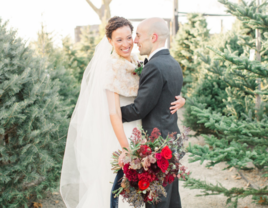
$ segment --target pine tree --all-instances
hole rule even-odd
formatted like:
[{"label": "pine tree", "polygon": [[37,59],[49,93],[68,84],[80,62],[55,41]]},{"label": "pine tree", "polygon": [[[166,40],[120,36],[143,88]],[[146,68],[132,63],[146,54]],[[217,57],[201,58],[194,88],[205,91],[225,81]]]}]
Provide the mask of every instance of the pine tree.
[{"label": "pine tree", "polygon": [[[76,45],[77,52],[77,56],[81,58],[85,64],[85,66],[87,66],[93,56],[95,49],[95,48],[97,44],[96,39],[97,41],[97,35],[90,31],[90,26],[86,26],[88,27],[84,27],[81,31],[81,35],[80,38],[81,38],[80,42]],[[86,68],[86,67],[82,69],[79,72],[78,79],[81,80],[82,80],[83,73]]]},{"label": "pine tree", "polygon": [[71,72],[71,73],[75,78],[77,82],[77,83],[81,83],[82,75],[87,66],[88,62],[82,57],[78,56],[78,51],[75,46],[75,45],[71,39],[70,37],[66,37],[62,40],[64,59],[64,66],[67,70]]},{"label": "pine tree", "polygon": [[48,33],[42,23],[41,29],[38,33],[37,41],[31,42],[30,45],[34,50],[36,55],[42,57],[44,62],[43,64],[51,69],[46,71],[51,80],[56,80],[57,78],[60,82],[60,86],[59,93],[61,97],[62,102],[62,106],[64,106],[67,111],[62,113],[66,114],[70,118],[77,100],[79,91],[79,83],[73,75],[71,70],[64,67],[69,64],[73,61],[65,58],[63,51],[63,49],[54,45],[53,33]]},{"label": "pine tree", "polygon": [[[227,84],[226,90],[227,98],[224,102],[226,106],[222,111],[212,109],[212,108],[202,109],[197,106],[192,106],[191,114],[196,116],[198,123],[202,123],[209,131],[205,136],[206,146],[190,145],[188,149],[192,157],[191,162],[208,160],[210,162],[208,166],[212,166],[220,162],[226,162],[231,167],[235,167],[238,169],[248,169],[247,163],[251,162],[260,170],[268,167],[268,155],[267,151],[268,145],[268,79],[267,49],[268,35],[268,20],[267,15],[262,13],[263,9],[267,9],[267,3],[262,4],[257,13],[257,7],[254,2],[246,3],[244,0],[240,5],[232,3],[227,0],[218,0],[228,8],[228,12],[236,16],[242,23],[242,29],[239,38],[238,44],[244,48],[242,53],[227,46],[223,51],[210,46],[207,48],[217,55],[213,59],[209,56],[201,55],[201,59],[206,65],[207,71],[216,75]],[[220,185],[213,185],[193,179],[189,179],[189,182],[184,185],[187,187],[192,188],[202,189],[206,195],[223,194],[228,197],[227,203],[232,203],[232,207],[237,207],[238,199],[251,195],[256,199],[261,197],[267,201],[268,187],[257,190],[253,188],[241,189],[235,188],[228,190]],[[262,47],[260,53],[262,56],[261,62],[249,60],[249,49],[256,49],[255,41],[255,35],[251,32],[256,29],[260,29],[262,34]],[[261,96],[261,106],[256,109],[256,95]],[[260,90],[255,80],[260,80],[261,86]]]},{"label": "pine tree", "polygon": [[207,28],[207,24],[206,20],[201,14],[197,14],[193,13],[187,15],[188,22],[181,26],[181,28],[178,32],[174,41],[172,48],[172,54],[175,59],[179,62],[181,66],[183,71],[184,81],[183,93],[185,94],[190,90],[187,88],[192,88],[192,84],[199,78],[196,76],[200,63],[199,59],[197,57],[197,52],[204,52],[203,47],[208,39],[209,37],[209,31]]},{"label": "pine tree", "polygon": [[[195,130],[196,136],[205,133],[211,133],[211,130],[205,127],[203,123],[197,123],[197,116],[192,113],[192,106],[196,106],[200,109],[210,109],[214,111],[220,112],[225,116],[226,106],[225,100],[228,100],[226,89],[228,86],[225,81],[221,79],[219,74],[214,73],[210,71],[210,68],[206,68],[203,63],[200,63],[196,73],[194,76],[198,77],[192,85],[192,89],[187,91],[186,100],[186,104],[184,114],[184,125],[189,127]],[[206,45],[212,45],[218,48],[219,51],[223,52],[226,47],[233,51],[238,51],[239,56],[243,53],[243,48],[237,44],[238,37],[233,30],[225,34],[214,35],[210,40],[206,42]],[[228,61],[223,60],[219,63],[222,68],[228,65]],[[205,52],[210,55],[207,57],[215,57],[215,54],[211,51],[207,51]],[[203,53],[198,52],[197,54],[198,58],[205,57]]]},{"label": "pine tree", "polygon": [[44,64],[44,60],[33,53],[20,38],[16,38],[16,32],[12,30],[7,30],[7,23],[3,23],[0,19],[0,117],[0,203],[2,208],[9,208],[28,207],[28,198],[34,196],[41,198],[45,191],[52,190],[58,186],[62,159],[65,143],[66,134],[68,126],[68,119],[63,114],[65,110],[60,99],[59,91],[61,82],[57,79],[53,80],[48,77],[47,71],[54,70]]}]

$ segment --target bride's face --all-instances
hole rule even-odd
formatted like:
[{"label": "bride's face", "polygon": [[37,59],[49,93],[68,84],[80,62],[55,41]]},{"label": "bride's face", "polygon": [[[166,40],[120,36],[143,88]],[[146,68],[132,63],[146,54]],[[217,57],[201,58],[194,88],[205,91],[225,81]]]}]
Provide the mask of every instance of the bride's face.
[{"label": "bride's face", "polygon": [[124,26],[113,31],[112,34],[112,38],[108,40],[112,45],[117,54],[129,60],[132,60],[130,59],[131,55],[131,52],[133,48],[133,41],[132,34],[131,30],[129,26]]}]

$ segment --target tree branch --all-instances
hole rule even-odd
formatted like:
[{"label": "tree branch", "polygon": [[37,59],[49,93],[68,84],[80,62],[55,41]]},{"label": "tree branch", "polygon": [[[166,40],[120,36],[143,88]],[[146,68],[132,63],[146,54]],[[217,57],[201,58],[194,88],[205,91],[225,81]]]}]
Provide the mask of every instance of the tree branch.
[{"label": "tree branch", "polygon": [[90,6],[98,15],[101,20],[101,13],[100,9],[97,8],[90,0],[86,0],[87,2]]}]

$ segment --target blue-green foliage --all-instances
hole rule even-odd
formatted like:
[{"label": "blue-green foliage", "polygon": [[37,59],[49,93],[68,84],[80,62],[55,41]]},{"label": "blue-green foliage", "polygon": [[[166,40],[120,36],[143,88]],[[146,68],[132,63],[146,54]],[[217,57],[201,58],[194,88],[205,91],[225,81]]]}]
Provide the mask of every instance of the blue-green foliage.
[{"label": "blue-green foliage", "polygon": [[10,208],[27,207],[28,198],[32,196],[42,197],[43,192],[57,187],[59,179],[68,123],[66,106],[62,105],[62,99],[59,93],[61,82],[57,79],[53,79],[53,74],[48,73],[54,69],[44,64],[44,59],[35,56],[33,52],[28,48],[22,40],[16,37],[16,32],[12,30],[8,30],[5,23],[0,20],[0,122],[0,203],[2,208]]}]

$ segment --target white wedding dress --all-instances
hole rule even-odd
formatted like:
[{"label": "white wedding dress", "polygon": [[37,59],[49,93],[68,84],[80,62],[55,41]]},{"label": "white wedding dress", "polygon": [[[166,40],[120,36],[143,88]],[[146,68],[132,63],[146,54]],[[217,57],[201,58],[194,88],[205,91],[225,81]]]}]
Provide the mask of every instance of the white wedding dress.
[{"label": "white wedding dress", "polygon": [[[124,131],[128,138],[131,136],[132,132],[132,130],[136,127],[140,127],[142,125],[141,120],[137,120],[135,121],[130,122],[126,123],[123,123]],[[134,98],[132,97],[128,97],[120,96],[120,106],[125,106],[134,102]],[[119,198],[119,208],[133,208],[133,206],[130,206],[127,202],[123,202],[122,199],[121,195]],[[119,147],[120,149],[120,144]],[[114,177],[115,179],[115,174]]]},{"label": "white wedding dress", "polygon": [[[60,187],[60,192],[67,208],[110,208],[111,189],[116,175],[112,172],[110,162],[112,157],[112,153],[121,148],[113,130],[110,120],[110,105],[107,96],[107,90],[120,94],[120,106],[124,106],[133,103],[134,99],[137,95],[139,83],[139,77],[133,73],[136,67],[137,56],[132,55],[132,63],[121,57],[115,53],[111,54],[112,48],[105,36],[95,49],[94,55],[83,75],[79,97],[70,121],[67,138],[61,174]],[[141,120],[122,124],[127,138],[131,136],[133,128],[141,126]],[[131,206],[126,203],[122,203],[121,196],[119,199],[119,208],[130,208]]]}]

